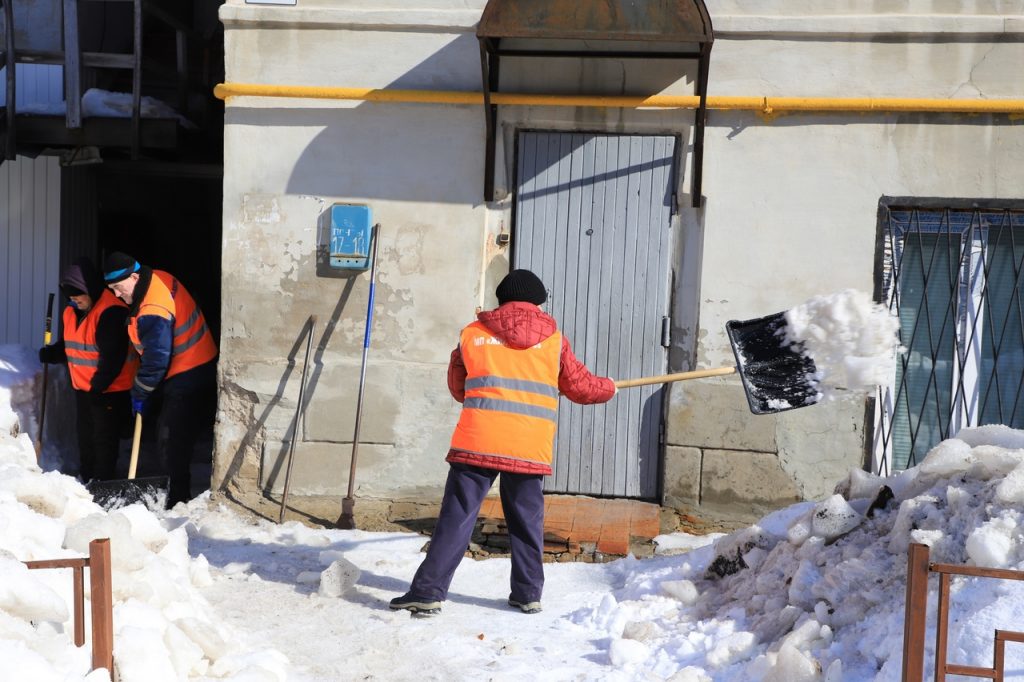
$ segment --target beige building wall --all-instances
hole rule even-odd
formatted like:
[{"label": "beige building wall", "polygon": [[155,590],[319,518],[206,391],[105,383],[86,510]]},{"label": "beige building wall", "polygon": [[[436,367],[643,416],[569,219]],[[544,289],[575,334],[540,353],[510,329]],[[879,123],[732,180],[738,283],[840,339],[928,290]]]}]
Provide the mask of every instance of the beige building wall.
[{"label": "beige building wall", "polygon": [[[318,315],[305,421],[300,427],[292,494],[345,494],[368,291],[368,275],[345,279],[317,278],[314,255],[325,212],[333,202],[368,203],[381,227],[380,257],[356,490],[359,497],[439,496],[446,470],[443,458],[458,409],[445,387],[445,368],[459,331],[479,306],[491,307],[493,286],[508,269],[508,255],[496,238],[510,227],[511,150],[517,128],[692,135],[692,111],[502,107],[494,203],[483,202],[484,118],[482,107],[239,97],[228,102],[226,113],[221,390],[213,482],[250,490],[282,486],[282,456],[292,435],[307,318]],[[849,288],[872,291],[878,202],[881,196],[1018,198],[1024,179],[1024,124],[1011,116],[834,113],[767,116],[711,110],[706,135],[702,209],[690,209],[690,143],[680,167],[671,366],[676,371],[733,364],[723,324],[792,308],[813,295]],[[707,1],[717,31],[709,73],[711,95],[1020,98],[1022,2],[934,2],[850,0],[841,4]],[[253,5],[231,0],[223,8],[228,82],[469,91],[480,90],[479,48],[473,32],[485,0],[415,2],[301,1],[295,6]],[[663,501],[671,506],[698,505],[747,513],[829,493],[838,479],[865,461],[865,400],[854,399],[768,416],[751,415],[737,377],[673,384],[667,415]],[[509,60],[502,63],[503,91],[691,94],[695,64]]]}]

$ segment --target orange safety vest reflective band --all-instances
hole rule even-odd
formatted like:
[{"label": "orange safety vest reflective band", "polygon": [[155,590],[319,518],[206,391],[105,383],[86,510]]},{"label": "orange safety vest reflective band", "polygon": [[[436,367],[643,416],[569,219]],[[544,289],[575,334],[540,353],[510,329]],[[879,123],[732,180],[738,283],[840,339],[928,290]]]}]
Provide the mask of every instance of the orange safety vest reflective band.
[{"label": "orange safety vest reflective band", "polygon": [[[99,348],[96,342],[97,325],[103,312],[111,306],[126,306],[109,291],[105,290],[79,324],[75,310],[72,306],[65,307],[62,316],[65,348],[72,385],[76,390],[89,391],[92,387],[92,380],[97,371],[99,363]],[[138,363],[138,357],[133,353],[126,353],[125,361],[119,374],[104,392],[126,391],[130,388]]]},{"label": "orange safety vest reflective band", "polygon": [[[129,337],[140,355],[145,351],[139,339],[137,327],[137,317],[145,315],[157,315],[173,321],[173,344],[170,364],[164,378],[171,377],[199,366],[217,357],[217,347],[200,309],[183,285],[168,272],[153,269],[149,288],[139,307],[137,315],[130,318],[128,327]],[[147,392],[156,388],[138,383]]]},{"label": "orange safety vest reflective band", "polygon": [[562,338],[559,331],[532,347],[524,349],[508,348],[480,322],[474,322],[463,330],[460,341],[461,356],[467,371],[463,408],[451,442],[452,449],[474,454],[515,459],[551,466],[553,458],[553,448],[557,424],[558,391]]}]

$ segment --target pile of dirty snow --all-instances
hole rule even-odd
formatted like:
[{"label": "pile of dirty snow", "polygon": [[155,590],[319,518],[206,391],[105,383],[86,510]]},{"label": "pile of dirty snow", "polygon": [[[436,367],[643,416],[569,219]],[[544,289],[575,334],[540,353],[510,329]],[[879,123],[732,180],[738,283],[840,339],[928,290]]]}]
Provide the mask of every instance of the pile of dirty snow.
[{"label": "pile of dirty snow", "polygon": [[[1000,425],[968,429],[936,446],[919,466],[885,479],[855,469],[837,488],[835,495],[819,503],[801,503],[775,513],[755,525],[722,538],[713,545],[667,561],[633,562],[623,567],[622,588],[604,598],[599,607],[574,613],[574,622],[603,630],[610,639],[609,659],[638,678],[670,679],[676,682],[759,680],[769,682],[900,680],[901,674],[907,552],[910,542],[929,545],[932,561],[1024,570],[1022,511],[1024,507],[1024,432]],[[990,667],[994,629],[1024,630],[1024,583],[978,578],[954,578],[948,661]],[[930,668],[934,659],[934,581],[925,659]],[[1008,647],[1006,671],[1024,670],[1024,650]]]}]

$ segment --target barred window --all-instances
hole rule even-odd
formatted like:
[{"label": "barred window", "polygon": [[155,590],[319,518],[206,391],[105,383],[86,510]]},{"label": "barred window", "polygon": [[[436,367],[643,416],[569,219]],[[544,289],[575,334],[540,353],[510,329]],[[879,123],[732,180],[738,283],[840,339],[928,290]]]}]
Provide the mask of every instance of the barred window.
[{"label": "barred window", "polygon": [[918,464],[934,445],[965,427],[994,423],[1024,428],[1024,276],[1024,202],[981,202],[882,198],[880,203],[876,299],[883,301],[899,320],[900,339],[905,351],[896,357],[892,384],[880,389],[875,408],[873,468],[883,475]]}]

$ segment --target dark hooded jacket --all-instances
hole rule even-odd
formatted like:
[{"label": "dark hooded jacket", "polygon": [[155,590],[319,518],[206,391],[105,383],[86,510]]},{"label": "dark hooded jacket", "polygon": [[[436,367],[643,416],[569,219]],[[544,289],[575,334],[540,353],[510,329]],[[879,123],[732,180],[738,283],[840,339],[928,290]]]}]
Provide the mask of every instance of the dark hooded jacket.
[{"label": "dark hooded jacket", "polygon": [[[127,306],[110,306],[102,313],[96,327],[96,341],[99,351],[99,363],[90,388],[90,393],[103,393],[120,373],[128,352],[128,339],[126,330]],[[105,293],[106,287],[102,276],[89,258],[79,258],[63,271],[60,283],[62,294],[66,297],[73,292],[85,292],[96,302]],[[51,362],[67,362],[63,339],[49,348],[48,355]],[[76,324],[80,324],[89,315],[94,314],[95,308],[83,313],[69,300],[67,306],[71,308],[75,315]]]},{"label": "dark hooded jacket", "polygon": [[[551,336],[557,329],[557,324],[553,318],[531,303],[512,301],[496,309],[479,313],[477,319],[509,347],[519,349],[528,348]],[[574,354],[567,339],[563,335],[558,382],[559,391],[568,399],[578,404],[591,404],[607,402],[615,395],[615,388],[611,379],[594,375]],[[534,470],[530,463],[457,450],[449,450],[447,461],[461,463],[515,473],[549,473],[549,466],[537,464]],[[459,346],[452,351],[448,372],[448,387],[453,398],[462,404],[465,398],[465,384],[467,372]]]}]

